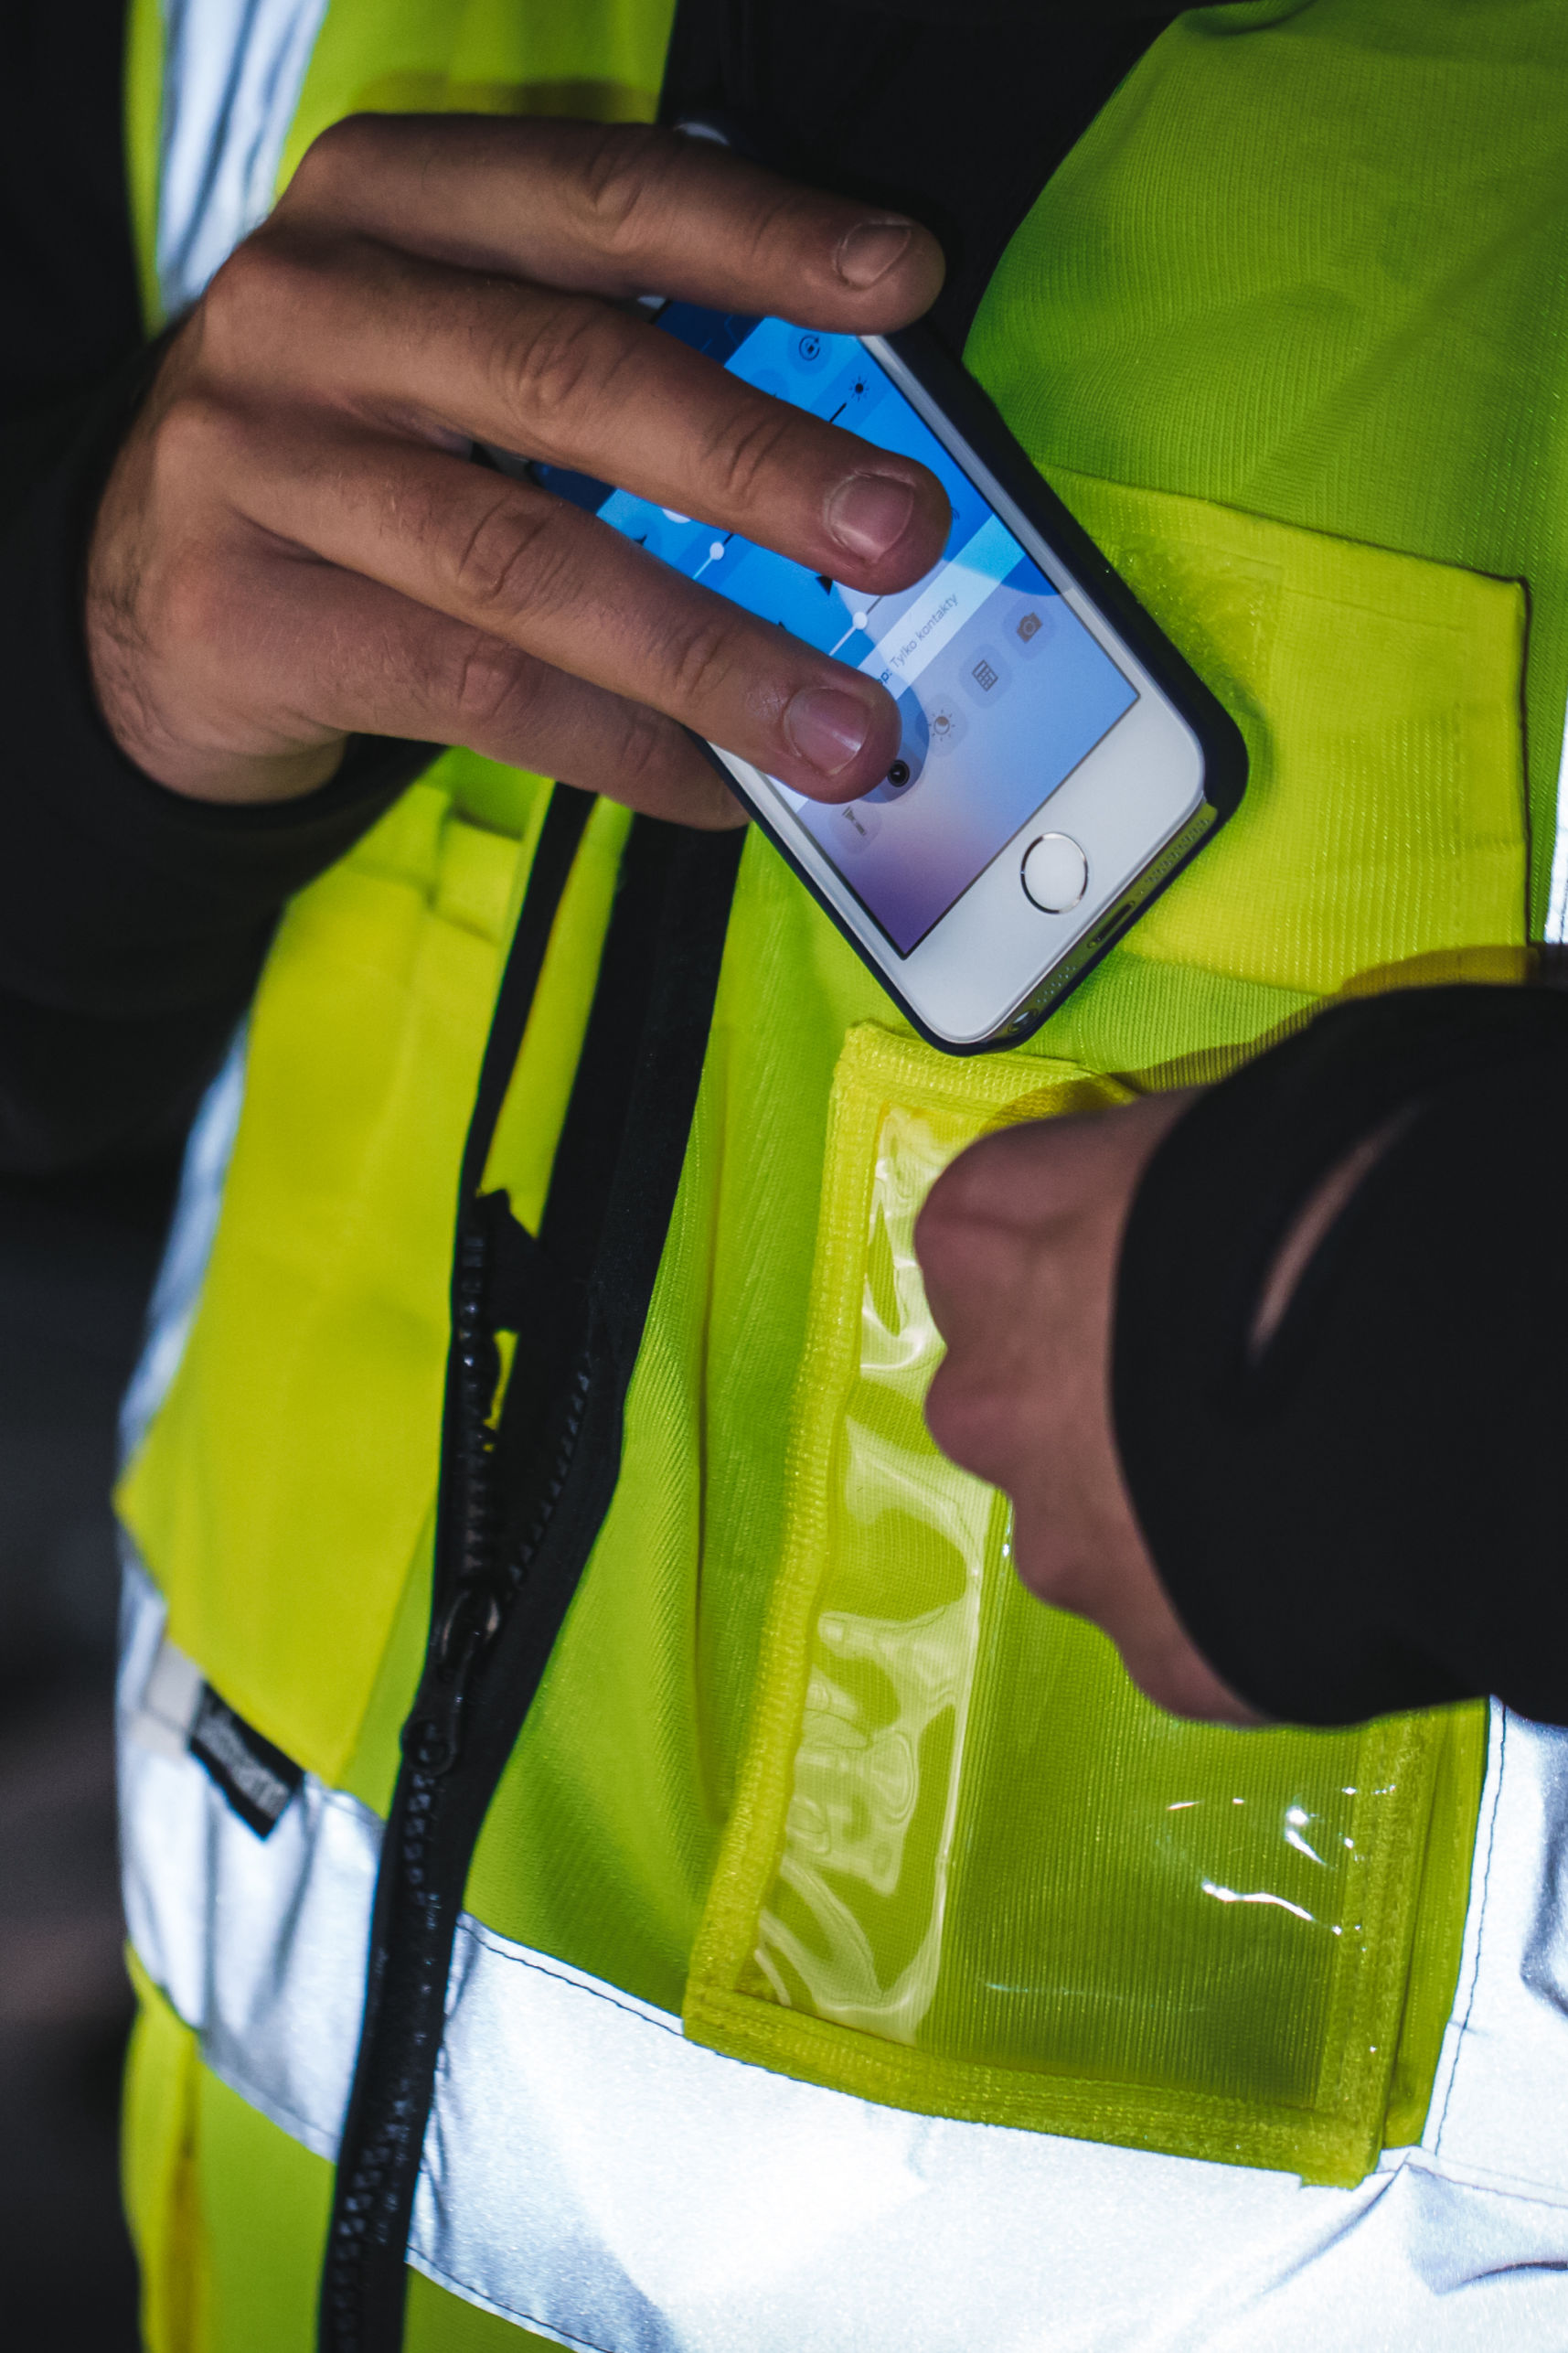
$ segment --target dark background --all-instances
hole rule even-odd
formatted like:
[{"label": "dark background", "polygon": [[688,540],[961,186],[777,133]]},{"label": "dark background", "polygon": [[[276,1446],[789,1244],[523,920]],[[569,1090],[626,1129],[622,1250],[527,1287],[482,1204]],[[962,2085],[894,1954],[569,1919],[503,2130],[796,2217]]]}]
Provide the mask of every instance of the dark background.
[{"label": "dark background", "polygon": [[[117,2177],[118,2091],[130,2012],[117,1891],[110,1712],[118,1575],[108,1505],[117,1398],[138,1345],[144,1304],[166,1215],[171,1169],[33,1186],[0,1180],[0,2341],[64,2353],[131,2353],[136,2342],[134,2274],[120,2210]],[[13,0],[5,11],[6,70],[0,78],[0,298],[7,327],[0,351],[0,516],[13,508],[93,386],[136,341],[139,324],[126,218],[120,100],[124,0]],[[12,750],[6,789],[34,790],[38,781]]]},{"label": "dark background", "polygon": [[118,1570],[109,1504],[118,1396],[133,1361],[168,1207],[173,1167],[42,1188],[0,1182],[0,2337],[63,2353],[130,2353],[137,2342],[134,2272],[120,2209],[117,2172],[119,2088],[131,2013],[117,1886],[111,1713]]}]

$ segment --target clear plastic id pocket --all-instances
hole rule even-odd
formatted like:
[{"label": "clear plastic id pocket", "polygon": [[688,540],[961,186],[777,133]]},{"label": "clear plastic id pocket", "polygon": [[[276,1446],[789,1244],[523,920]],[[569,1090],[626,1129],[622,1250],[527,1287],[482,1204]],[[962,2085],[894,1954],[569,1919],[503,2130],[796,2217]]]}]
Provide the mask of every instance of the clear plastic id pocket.
[{"label": "clear plastic id pocket", "polygon": [[1233,1731],[1179,1724],[1142,1700],[1099,1632],[1030,1599],[1011,1573],[1006,1500],[940,1457],[924,1430],[921,1402],[941,1352],[912,1250],[912,1222],[933,1179],[987,1126],[1108,1106],[1125,1090],[1070,1065],[1021,1055],[962,1064],[867,1024],[850,1032],[835,1081],[810,1332],[797,1394],[788,1524],[741,1782],[693,1958],[685,2023],[695,2040],[771,2069],[894,2106],[1296,2172],[1317,2183],[1358,2180],[1385,2144],[1419,2134],[1456,1973],[1486,1738],[1480,1706],[1383,1720],[1350,1732]]}]

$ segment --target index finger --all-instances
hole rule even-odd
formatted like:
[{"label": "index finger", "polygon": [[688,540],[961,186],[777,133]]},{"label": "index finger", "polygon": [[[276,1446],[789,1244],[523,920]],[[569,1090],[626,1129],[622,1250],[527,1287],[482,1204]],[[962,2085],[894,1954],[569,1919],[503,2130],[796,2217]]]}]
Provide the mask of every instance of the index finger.
[{"label": "index finger", "polygon": [[938,241],[919,224],[890,210],[797,185],[705,140],[645,125],[601,125],[555,119],[359,115],[331,127],[305,155],[279,212],[359,231],[432,259],[619,298],[653,291],[719,308],[771,313],[806,326],[855,333],[887,332],[923,314],[939,292],[944,267]]}]

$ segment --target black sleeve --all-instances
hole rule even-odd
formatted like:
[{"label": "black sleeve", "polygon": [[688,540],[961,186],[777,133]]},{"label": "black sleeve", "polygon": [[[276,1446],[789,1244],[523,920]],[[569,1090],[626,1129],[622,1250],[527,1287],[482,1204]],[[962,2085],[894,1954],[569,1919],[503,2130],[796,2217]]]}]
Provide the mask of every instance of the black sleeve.
[{"label": "black sleeve", "polygon": [[718,109],[753,134],[776,166],[811,182],[906,211],[934,232],[944,249],[948,273],[928,322],[957,355],[1000,253],[1044,185],[1124,78],[1178,11],[1162,0],[677,0],[659,114],[668,123],[689,112]]},{"label": "black sleeve", "polygon": [[99,401],[86,427],[27,499],[0,540],[0,707],[10,715],[0,769],[0,1169],[30,1174],[152,1151],[187,1118],[249,997],[283,900],[337,858],[432,756],[434,747],[357,739],[333,783],[304,799],[275,807],[232,808],[196,802],[154,784],[120,754],[98,715],[88,675],[81,620],[81,566],[97,497],[138,380],[133,367]]},{"label": "black sleeve", "polygon": [[[1492,1692],[1531,1717],[1568,1724],[1568,1567],[1563,1539],[1563,1466],[1568,1456],[1568,999],[1548,989],[1454,988],[1398,994],[1339,1007],[1201,1098],[1165,1139],[1140,1184],[1123,1247],[1115,1315],[1113,1385],[1116,1435],[1135,1509],[1175,1608],[1216,1672],[1271,1717],[1321,1726]],[[1278,1248],[1314,1189],[1357,1143],[1401,1113],[1405,1120],[1311,1259],[1271,1342],[1255,1356],[1250,1344],[1260,1292]]]},{"label": "black sleeve", "polygon": [[82,643],[81,587],[85,550],[102,483],[152,364],[139,340],[119,122],[123,0],[82,0],[80,8],[20,0],[0,99],[0,291],[8,328],[0,358],[0,1172],[38,1174],[151,1154],[177,1135],[249,996],[282,901],[337,857],[432,755],[432,747],[362,740],[352,746],[336,780],[308,798],[280,808],[228,810],[191,802],[152,783],[121,755],[96,713]]}]

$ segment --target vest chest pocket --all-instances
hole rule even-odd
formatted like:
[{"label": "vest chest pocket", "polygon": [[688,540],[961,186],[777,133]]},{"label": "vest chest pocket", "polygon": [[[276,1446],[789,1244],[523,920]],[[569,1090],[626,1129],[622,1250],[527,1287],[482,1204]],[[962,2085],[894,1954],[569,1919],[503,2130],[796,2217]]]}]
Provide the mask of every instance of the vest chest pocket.
[{"label": "vest chest pocket", "polygon": [[695,1951],[686,2008],[689,2033],[733,2055],[895,2106],[1352,2182],[1422,2128],[1457,1971],[1487,1730],[1480,1706],[1386,1720],[1349,1733],[1237,1732],[1179,1725],[1142,1701],[1097,1631],[1033,1603],[1012,1577],[1003,1502],[935,1454],[919,1410],[938,1352],[912,1253],[913,1214],[942,1165],[997,1118],[1045,1117],[1120,1098],[1106,1069],[1210,1079],[1339,989],[1518,976],[1524,945],[1523,593],[1516,584],[1168,494],[1059,474],[1056,486],[1244,729],[1252,767],[1247,797],[1232,823],[1022,1054],[962,1065],[868,1024],[849,1032],[835,1079],[809,1336],[795,1414],[789,1513],[744,1772]]},{"label": "vest chest pocket", "polygon": [[1250,758],[1247,792],[1233,819],[1039,1035],[1040,1047],[1103,1069],[1146,1072],[1191,1054],[1246,1047],[1366,976],[1416,979],[1519,977],[1495,952],[1524,947],[1528,852],[1523,727],[1527,597],[1521,584],[1187,497],[1056,470],[1052,484],[1243,729]]},{"label": "vest chest pocket", "polygon": [[1033,1602],[1012,1577],[1006,1502],[936,1454],[920,1410],[940,1349],[912,1253],[913,1215],[940,1167],[991,1123],[1103,1107],[1125,1091],[1067,1064],[1024,1058],[963,1065],[866,1024],[850,1032],[835,1083],[814,1309],[794,1428],[790,1512],[747,1765],[694,1957],[686,2009],[689,2034],[736,2057],[894,2106],[1355,2181],[1386,2140],[1419,2133],[1457,1963],[1486,1726],[1480,1707],[1392,1719],[1348,1733],[1237,1732],[1177,1724],[1143,1701],[1096,1631]]}]

